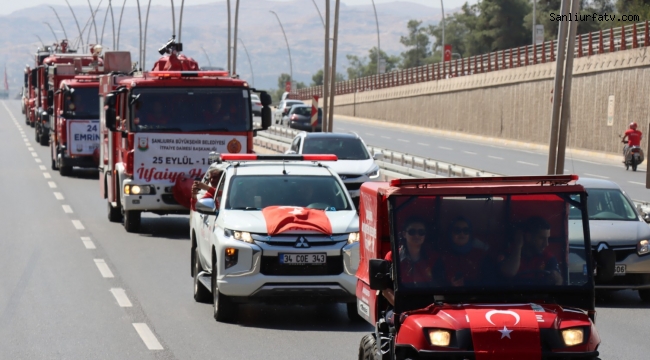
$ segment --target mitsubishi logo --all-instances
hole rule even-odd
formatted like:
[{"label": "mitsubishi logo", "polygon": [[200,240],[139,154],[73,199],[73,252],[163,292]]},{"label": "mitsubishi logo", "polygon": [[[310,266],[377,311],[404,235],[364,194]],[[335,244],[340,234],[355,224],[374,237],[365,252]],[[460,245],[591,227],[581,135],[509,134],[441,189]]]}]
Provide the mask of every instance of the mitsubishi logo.
[{"label": "mitsubishi logo", "polygon": [[340,175],[341,180],[346,180],[347,178],[348,177],[344,175]]},{"label": "mitsubishi logo", "polygon": [[598,246],[597,251],[599,252],[603,250],[607,250],[608,248],[607,244],[605,243],[600,243]]},{"label": "mitsubishi logo", "polygon": [[298,237],[294,246],[297,248],[309,248],[310,246],[306,238],[305,238],[301,236],[299,237]]}]

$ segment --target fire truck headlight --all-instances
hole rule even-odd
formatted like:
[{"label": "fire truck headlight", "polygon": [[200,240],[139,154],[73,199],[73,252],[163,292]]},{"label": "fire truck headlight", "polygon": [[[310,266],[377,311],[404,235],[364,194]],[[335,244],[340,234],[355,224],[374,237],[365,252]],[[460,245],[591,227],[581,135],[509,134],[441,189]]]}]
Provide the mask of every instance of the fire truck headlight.
[{"label": "fire truck headlight", "polygon": [[124,193],[127,195],[144,195],[151,194],[153,189],[151,186],[147,185],[125,185],[124,189]]},{"label": "fire truck headlight", "polygon": [[562,335],[564,342],[566,346],[571,346],[578,345],[583,343],[584,337],[584,330],[581,328],[572,328],[568,329],[562,330]]},{"label": "fire truck headlight", "polygon": [[445,347],[450,345],[451,335],[450,331],[441,329],[432,329],[428,331],[430,341],[432,345],[437,346],[443,346]]}]

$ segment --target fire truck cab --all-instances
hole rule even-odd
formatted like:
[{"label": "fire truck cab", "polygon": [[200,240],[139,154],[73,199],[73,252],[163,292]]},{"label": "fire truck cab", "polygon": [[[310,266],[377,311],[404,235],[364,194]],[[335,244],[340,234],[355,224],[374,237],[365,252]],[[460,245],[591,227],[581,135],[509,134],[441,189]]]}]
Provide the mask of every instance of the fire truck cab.
[{"label": "fire truck cab", "polygon": [[363,337],[359,351],[359,359],[473,359],[479,360],[514,359],[598,359],[600,340],[595,323],[594,268],[587,211],[587,194],[582,186],[575,184],[576,176],[548,176],[393,180],[389,183],[364,183],[361,188],[360,209],[360,263],[357,273],[357,302],[359,315],[375,326],[374,332]]},{"label": "fire truck cab", "polygon": [[[160,214],[189,214],[189,210],[174,198],[173,186],[181,178],[201,178],[210,163],[208,153],[253,153],[253,137],[257,130],[267,129],[271,122],[270,97],[266,92],[259,91],[263,106],[261,128],[254,128],[250,97],[252,90],[246,81],[231,77],[225,71],[200,71],[197,62],[179,53],[183,47],[172,40],[159,50],[162,56],[150,71],[129,74],[130,59],[112,60],[122,68],[100,77],[100,109],[106,109],[101,113],[100,146],[100,183],[102,196],[107,199],[109,221],[122,222],[129,233],[139,231],[142,211]],[[107,67],[113,67],[107,53],[105,57]]]}]

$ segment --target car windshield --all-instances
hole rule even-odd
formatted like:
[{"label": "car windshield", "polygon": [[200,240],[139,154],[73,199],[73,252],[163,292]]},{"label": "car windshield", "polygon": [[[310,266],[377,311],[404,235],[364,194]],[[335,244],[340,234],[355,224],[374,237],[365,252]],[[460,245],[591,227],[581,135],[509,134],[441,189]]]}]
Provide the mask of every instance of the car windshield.
[{"label": "car windshield", "polygon": [[290,108],[294,105],[304,105],[304,103],[299,101],[287,101],[285,107]]},{"label": "car windshield", "polygon": [[252,119],[249,113],[250,102],[248,90],[235,88],[135,88],[130,98],[131,106],[131,129],[136,132],[161,131],[187,132],[204,131],[228,131],[237,132],[250,131],[252,124]]},{"label": "car windshield", "polygon": [[298,206],[331,211],[352,210],[346,196],[346,192],[335,178],[330,176],[268,175],[240,175],[233,177],[230,183],[226,205],[226,209],[250,210],[258,210],[270,206]]},{"label": "car windshield", "polygon": [[571,197],[552,194],[533,194],[535,195],[409,197],[405,196],[392,197],[393,238],[399,255],[393,257],[400,289],[423,289],[442,294],[463,289],[492,292],[503,290],[585,286],[589,281],[585,249],[589,248],[584,236],[582,220],[569,220],[569,205],[573,205],[581,213],[578,193]]},{"label": "car windshield", "polygon": [[99,119],[99,96],[98,87],[80,87],[78,88],[72,88],[64,93],[64,99],[63,108],[66,118],[71,119]]},{"label": "car windshield", "polygon": [[[588,195],[587,199],[588,207],[589,220],[606,220],[610,221],[614,220],[625,221],[639,221],[638,217],[629,201],[619,189],[587,189]],[[580,216],[580,211],[572,206],[570,216],[572,219]]]},{"label": "car windshield", "polygon": [[366,160],[370,158],[369,154],[365,146],[361,140],[357,138],[317,137],[313,138],[307,137],[304,141],[302,152],[304,154],[335,154],[338,158],[338,160]]},{"label": "car windshield", "polygon": [[292,108],[292,114],[295,114],[303,116],[311,116],[311,107],[305,106],[297,106]]}]

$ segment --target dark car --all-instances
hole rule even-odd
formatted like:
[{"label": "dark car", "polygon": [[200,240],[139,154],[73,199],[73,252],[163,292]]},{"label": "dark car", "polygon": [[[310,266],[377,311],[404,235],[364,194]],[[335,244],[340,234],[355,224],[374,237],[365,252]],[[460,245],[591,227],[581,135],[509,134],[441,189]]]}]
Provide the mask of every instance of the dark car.
[{"label": "dark car", "polygon": [[[287,116],[287,120],[286,125],[291,128],[300,130],[311,131],[313,130],[311,124],[311,113],[312,107],[308,105],[293,105]],[[318,108],[318,116],[317,125],[315,131],[320,132],[322,131],[322,109]]]}]

